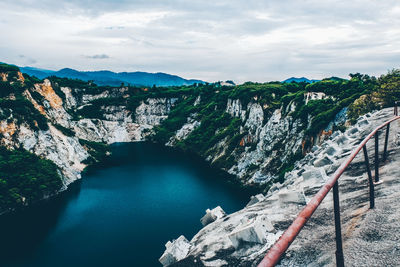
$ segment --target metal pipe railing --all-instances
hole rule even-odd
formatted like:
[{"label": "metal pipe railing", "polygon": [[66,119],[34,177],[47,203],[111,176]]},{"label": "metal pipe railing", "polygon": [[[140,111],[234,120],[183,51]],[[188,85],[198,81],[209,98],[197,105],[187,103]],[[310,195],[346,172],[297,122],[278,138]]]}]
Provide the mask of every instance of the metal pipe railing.
[{"label": "metal pipe railing", "polygon": [[395,108],[395,117],[384,123],[379,126],[366,137],[350,155],[346,161],[342,163],[332,176],[303,209],[297,217],[276,243],[270,248],[263,260],[259,263],[258,267],[270,267],[275,266],[302,229],[308,220],[313,214],[331,189],[334,188],[333,193],[335,220],[336,243],[337,247],[336,254],[336,260],[337,266],[344,266],[344,260],[342,246],[342,241],[340,219],[338,180],[343,173],[359,152],[363,149],[368,176],[370,199],[370,209],[374,208],[374,184],[370,168],[366,146],[367,142],[375,135],[375,183],[379,181],[379,130],[386,126],[387,126],[385,139],[383,160],[386,160],[387,154],[387,147],[390,123],[396,120],[400,119],[400,116],[397,116],[397,108]]}]

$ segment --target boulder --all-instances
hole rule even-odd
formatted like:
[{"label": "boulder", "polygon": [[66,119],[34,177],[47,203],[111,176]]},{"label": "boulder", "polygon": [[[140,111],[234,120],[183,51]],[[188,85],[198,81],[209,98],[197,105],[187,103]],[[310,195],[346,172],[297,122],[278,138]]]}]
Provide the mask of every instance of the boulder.
[{"label": "boulder", "polygon": [[252,219],[246,223],[238,226],[228,236],[231,241],[233,246],[237,248],[244,243],[254,243],[263,244],[266,242],[268,233],[276,231],[275,230],[271,223],[266,216],[259,216]]},{"label": "boulder", "polygon": [[329,157],[325,156],[321,158],[320,158],[316,160],[315,159],[314,166],[317,167],[322,167],[327,165],[331,165],[333,163],[332,160],[329,159]]},{"label": "boulder", "polygon": [[225,216],[226,214],[223,209],[219,206],[217,206],[217,207],[211,210],[209,209],[206,210],[206,214],[200,219],[200,221],[204,227],[205,226],[214,221]]},{"label": "boulder", "polygon": [[337,154],[337,149],[335,147],[331,146],[329,147],[325,150],[326,154],[331,155],[329,156],[333,156],[336,152]]},{"label": "boulder", "polygon": [[359,129],[356,127],[354,127],[352,128],[348,131],[349,136],[350,135],[352,135],[359,132]]},{"label": "boulder", "polygon": [[304,205],[306,202],[305,198],[302,192],[294,191],[286,190],[288,191],[278,193],[279,203],[280,203],[280,207],[284,207],[289,204],[291,204]]},{"label": "boulder", "polygon": [[263,194],[258,194],[254,196],[251,196],[251,198],[247,205],[245,206],[250,206],[262,201],[266,198],[265,197]]},{"label": "boulder", "polygon": [[303,193],[307,198],[312,197],[317,194],[317,192],[321,189],[322,185],[320,184],[310,184],[303,187]]},{"label": "boulder", "polygon": [[325,181],[326,177],[326,174],[323,168],[311,168],[304,172],[302,176],[303,176],[304,181],[315,180],[316,180],[321,183]]},{"label": "boulder", "polygon": [[333,139],[340,135],[340,132],[339,131],[335,131],[330,137],[330,139]]},{"label": "boulder", "polygon": [[357,126],[360,126],[358,127],[369,124],[369,121],[365,119],[360,121],[357,123]]},{"label": "boulder", "polygon": [[348,140],[348,138],[344,135],[339,136],[336,140],[336,141],[338,145],[342,145],[346,143]]},{"label": "boulder", "polygon": [[175,263],[187,257],[188,254],[191,247],[191,245],[187,239],[182,235],[177,239],[172,241],[173,242],[168,241],[165,245],[166,249],[162,256],[159,258],[159,262],[165,267]]}]

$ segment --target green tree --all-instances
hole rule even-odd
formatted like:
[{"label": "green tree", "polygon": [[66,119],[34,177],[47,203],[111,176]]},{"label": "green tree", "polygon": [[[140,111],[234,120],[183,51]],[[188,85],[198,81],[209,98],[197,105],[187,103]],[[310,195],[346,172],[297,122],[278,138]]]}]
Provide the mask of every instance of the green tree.
[{"label": "green tree", "polygon": [[400,69],[394,69],[390,71],[386,75],[382,75],[379,79],[380,86],[378,92],[378,96],[385,106],[390,106],[394,105],[394,102],[400,100]]}]

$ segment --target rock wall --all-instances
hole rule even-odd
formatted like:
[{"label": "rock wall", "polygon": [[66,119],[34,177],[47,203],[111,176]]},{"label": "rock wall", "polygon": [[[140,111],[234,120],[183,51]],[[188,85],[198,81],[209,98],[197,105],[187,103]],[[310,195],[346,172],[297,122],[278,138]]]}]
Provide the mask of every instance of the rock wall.
[{"label": "rock wall", "polygon": [[17,148],[21,147],[41,157],[51,160],[60,168],[63,179],[64,189],[66,189],[69,184],[78,179],[81,178],[81,171],[87,166],[81,162],[90,156],[81,145],[76,137],[68,137],[54,127],[53,125],[49,124],[49,130],[45,131],[39,130],[39,131],[31,129],[29,125],[25,124],[7,123],[7,121],[0,121],[2,136],[0,140],[0,144],[9,148]]},{"label": "rock wall", "polygon": [[[132,121],[132,115],[125,106],[108,106],[101,108],[105,119],[92,119],[82,118],[75,121],[70,111],[78,110],[88,104],[92,100],[114,95],[124,95],[126,89],[109,89],[114,91],[106,91],[95,95],[75,93],[80,90],[67,87],[60,87],[65,96],[64,100],[55,91],[50,81],[46,79],[42,84],[35,84],[33,88],[24,91],[23,95],[31,102],[38,111],[48,119],[49,129],[45,131],[34,129],[25,123],[19,123],[13,119],[12,114],[5,120],[0,121],[0,144],[12,149],[21,147],[39,156],[53,161],[60,169],[64,185],[63,189],[76,180],[81,178],[81,173],[86,166],[82,162],[89,157],[86,147],[80,143],[79,139],[90,141],[107,143],[141,141],[149,134],[153,126],[158,124],[167,117],[170,110],[176,100],[163,98],[151,99],[142,102],[136,110],[136,121]],[[73,131],[75,136],[68,136],[53,125],[59,125]],[[31,94],[37,93],[44,98],[38,101]]]},{"label": "rock wall", "polygon": [[[236,149],[231,153],[235,158],[234,164],[225,170],[240,179],[244,184],[260,184],[267,183],[277,177],[276,170],[291,157],[297,153],[301,152],[301,145],[304,138],[303,126],[300,120],[295,120],[290,116],[284,116],[282,109],[277,109],[268,117],[266,117],[265,108],[255,101],[249,103],[244,107],[239,99],[228,99],[225,111],[233,117],[240,118],[243,126],[238,129],[239,133],[244,134]],[[185,123],[166,144],[172,146],[178,141],[184,139],[196,128],[200,126],[200,122],[195,120],[196,114],[192,114]],[[226,155],[226,150],[228,146],[228,140],[224,139],[211,148],[206,156],[206,160],[212,163],[216,162],[219,158]]]}]

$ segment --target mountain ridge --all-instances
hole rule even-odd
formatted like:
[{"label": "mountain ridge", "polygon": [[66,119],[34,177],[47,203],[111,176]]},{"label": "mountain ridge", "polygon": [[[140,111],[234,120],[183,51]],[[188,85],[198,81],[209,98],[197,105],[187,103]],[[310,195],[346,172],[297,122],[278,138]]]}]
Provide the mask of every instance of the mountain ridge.
[{"label": "mountain ridge", "polygon": [[285,83],[297,82],[301,82],[312,83],[320,81],[321,80],[313,79],[311,80],[305,77],[301,77],[299,78],[295,77],[291,77],[283,81]]},{"label": "mountain ridge", "polygon": [[43,69],[31,67],[20,67],[21,72],[42,79],[52,76],[63,78],[78,79],[86,81],[92,80],[99,85],[119,86],[123,83],[126,84],[144,86],[173,86],[192,85],[196,83],[205,83],[204,81],[196,79],[186,79],[179,76],[165,73],[162,72],[152,73],[140,71],[130,72],[113,72],[108,70],[92,71],[81,71],[70,68],[64,68],[57,71]]}]

